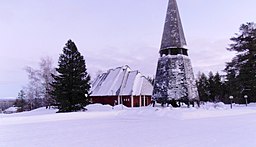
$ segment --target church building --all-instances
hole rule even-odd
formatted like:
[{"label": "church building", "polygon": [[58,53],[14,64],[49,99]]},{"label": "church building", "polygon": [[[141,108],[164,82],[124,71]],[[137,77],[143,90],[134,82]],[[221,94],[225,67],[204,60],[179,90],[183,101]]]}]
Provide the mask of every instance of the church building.
[{"label": "church building", "polygon": [[147,106],[149,105],[151,101],[151,97],[153,90],[153,85],[149,82],[147,78],[140,73],[139,71],[135,71],[131,70],[129,66],[124,66],[108,70],[107,72],[97,76],[97,78],[93,81],[91,89],[92,93],[90,97],[93,104],[94,103],[108,104],[113,106],[118,104],[122,104],[128,107],[138,107]]}]

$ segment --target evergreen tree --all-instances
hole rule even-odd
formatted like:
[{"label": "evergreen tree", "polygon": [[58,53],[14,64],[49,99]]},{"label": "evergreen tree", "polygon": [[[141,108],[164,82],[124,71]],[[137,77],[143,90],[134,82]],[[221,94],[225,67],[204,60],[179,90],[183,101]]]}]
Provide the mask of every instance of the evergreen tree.
[{"label": "evergreen tree", "polygon": [[230,102],[229,95],[230,97],[229,90],[228,81],[226,81],[222,83],[221,88],[221,94],[220,101],[226,104],[229,104]]},{"label": "evergreen tree", "polygon": [[215,93],[214,101],[216,102],[221,101],[221,99],[224,95],[224,86],[222,80],[221,82],[221,77],[219,73],[217,72],[214,76],[213,78],[215,87],[214,89]]},{"label": "evergreen tree", "polygon": [[211,102],[215,102],[216,91],[215,90],[215,85],[214,76],[212,72],[209,72],[208,78],[209,76],[208,81],[208,87],[209,95],[209,99]]},{"label": "evergreen tree", "polygon": [[74,42],[70,40],[68,40],[68,41],[63,49],[63,54],[61,54],[59,58],[58,65],[60,67],[56,68],[57,73],[59,74],[55,76],[53,75],[54,80],[55,80],[52,85],[53,89],[52,94],[58,106],[59,112],[67,112],[78,111],[84,108],[89,102],[88,98],[89,94],[90,84],[89,85],[90,78],[89,74],[87,72],[85,61],[83,57],[79,52]]},{"label": "evergreen tree", "polygon": [[207,76],[203,73],[201,75],[200,73],[197,81],[197,86],[200,99],[200,100],[205,102],[209,101],[209,84]]},{"label": "evergreen tree", "polygon": [[18,92],[18,97],[15,102],[14,105],[14,106],[19,107],[17,111],[20,112],[21,112],[25,111],[27,104],[26,100],[25,99],[25,92],[22,90],[20,90],[19,94]]},{"label": "evergreen tree", "polygon": [[226,67],[224,71],[227,73],[226,78],[227,81],[225,82],[227,93],[227,100],[228,98],[228,97],[232,95],[233,96],[237,98],[238,97],[240,92],[239,91],[239,81],[237,77],[239,72],[237,67],[235,67],[235,66],[237,62],[236,58],[235,57],[232,61],[232,62],[227,63]]},{"label": "evergreen tree", "polygon": [[215,75],[211,72],[209,72],[208,77],[203,73],[201,74],[200,72],[197,82],[197,86],[200,98],[201,101],[208,102],[206,101],[217,102],[223,100],[223,98],[225,95],[225,88],[226,90],[225,84],[221,81],[221,77],[218,72]]},{"label": "evergreen tree", "polygon": [[249,96],[250,100],[255,102],[256,100],[253,96],[255,96],[256,94],[256,24],[254,23],[249,23],[241,25],[239,34],[236,34],[236,36],[231,38],[232,43],[228,49],[228,50],[237,52],[237,55],[233,59],[231,62],[227,63],[225,70],[227,74],[228,85],[230,89],[229,88],[229,93],[237,98],[237,102],[240,103],[244,103],[243,96],[243,95],[247,94]]}]

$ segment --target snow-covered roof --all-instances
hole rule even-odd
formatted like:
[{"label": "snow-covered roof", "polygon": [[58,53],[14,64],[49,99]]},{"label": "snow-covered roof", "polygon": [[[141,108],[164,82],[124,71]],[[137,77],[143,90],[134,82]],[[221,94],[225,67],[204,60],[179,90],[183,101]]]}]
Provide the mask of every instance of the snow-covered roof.
[{"label": "snow-covered roof", "polygon": [[92,92],[91,96],[116,96],[121,95],[119,96],[136,95],[152,95],[153,87],[151,83],[147,80],[145,76],[144,76],[138,71],[132,71],[128,65],[124,66],[113,69],[108,70],[107,72],[100,75],[93,81],[91,90]]},{"label": "snow-covered roof", "polygon": [[7,112],[5,113],[10,112],[17,112],[18,107],[17,107],[11,106],[13,107],[10,107],[4,110],[4,112]]}]

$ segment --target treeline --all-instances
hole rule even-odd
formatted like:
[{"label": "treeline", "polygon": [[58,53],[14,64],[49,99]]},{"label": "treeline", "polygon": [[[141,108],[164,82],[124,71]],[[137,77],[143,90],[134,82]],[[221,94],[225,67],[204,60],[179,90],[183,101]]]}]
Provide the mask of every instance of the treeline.
[{"label": "treeline", "polygon": [[230,103],[230,99],[229,98],[231,95],[229,89],[230,89],[227,84],[225,80],[225,76],[221,76],[218,72],[214,74],[211,72],[210,71],[207,75],[204,73],[199,73],[196,82],[200,99],[200,101],[207,102],[219,102]]},{"label": "treeline", "polygon": [[208,101],[213,102],[225,101],[223,99],[225,96],[225,85],[223,81],[222,83],[221,77],[219,73],[216,73],[215,75],[211,72],[210,71],[208,75],[207,75],[203,73],[199,73],[198,76],[196,83],[197,83],[198,90],[199,96],[201,101],[208,102]]},{"label": "treeline", "polygon": [[244,95],[248,96],[248,102],[256,102],[256,24],[252,22],[241,25],[239,32],[235,34],[235,36],[230,39],[232,42],[229,46],[228,51],[236,51],[236,56],[232,60],[232,61],[227,63],[224,72],[227,73],[223,76],[221,76],[217,73],[214,75],[211,71],[207,76],[203,73],[199,75],[197,82],[198,89],[200,98],[203,101],[210,101],[215,102],[220,101],[226,103],[230,103],[229,97],[232,96],[234,97],[234,102],[239,103],[245,103]]}]

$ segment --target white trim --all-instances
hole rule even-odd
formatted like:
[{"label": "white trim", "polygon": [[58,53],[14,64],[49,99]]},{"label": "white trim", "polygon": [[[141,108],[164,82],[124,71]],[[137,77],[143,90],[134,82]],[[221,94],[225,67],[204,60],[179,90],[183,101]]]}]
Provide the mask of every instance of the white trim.
[{"label": "white trim", "polygon": [[133,95],[131,95],[131,105],[132,109],[134,106],[134,103],[133,105],[134,101]]},{"label": "white trim", "polygon": [[142,107],[141,101],[142,99],[141,100],[141,96],[140,94],[139,101],[139,106]]},{"label": "white trim", "polygon": [[120,101],[120,96],[118,94],[118,105],[121,104]]},{"label": "white trim", "polygon": [[144,102],[144,106],[146,106],[146,102],[145,104],[146,100],[145,95],[143,96]]}]

